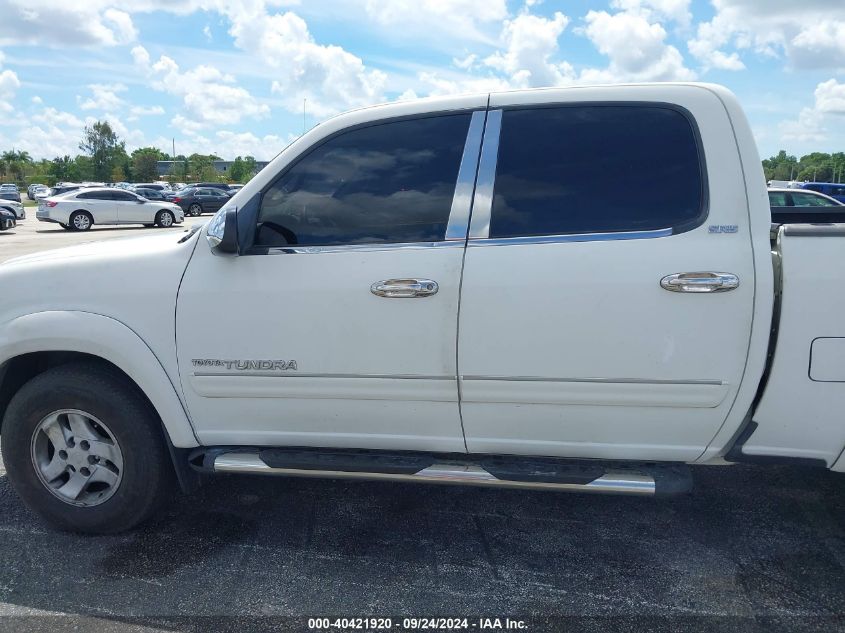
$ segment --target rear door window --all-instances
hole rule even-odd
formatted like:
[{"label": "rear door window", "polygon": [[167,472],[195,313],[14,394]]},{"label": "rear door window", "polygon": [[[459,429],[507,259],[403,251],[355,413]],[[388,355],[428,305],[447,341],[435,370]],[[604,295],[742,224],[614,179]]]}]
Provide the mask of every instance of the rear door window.
[{"label": "rear door window", "polygon": [[490,238],[643,231],[671,228],[676,233],[700,226],[706,216],[706,187],[697,134],[687,114],[673,107],[654,105],[607,105],[602,104],[507,110],[503,114],[490,231]]},{"label": "rear door window", "polygon": [[786,192],[768,192],[770,206],[775,207],[780,207],[787,206]]}]

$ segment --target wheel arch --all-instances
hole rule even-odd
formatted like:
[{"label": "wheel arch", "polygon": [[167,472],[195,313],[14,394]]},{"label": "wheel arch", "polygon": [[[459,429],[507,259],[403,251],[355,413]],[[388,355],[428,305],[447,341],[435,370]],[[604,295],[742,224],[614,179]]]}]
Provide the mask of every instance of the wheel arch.
[{"label": "wheel arch", "polygon": [[93,360],[106,363],[127,377],[147,399],[156,412],[171,443],[176,447],[191,448],[199,445],[186,411],[171,380],[159,359],[137,334],[125,324],[108,316],[78,311],[47,311],[18,317],[0,326],[0,424],[9,400],[24,382],[49,368],[76,360]]}]

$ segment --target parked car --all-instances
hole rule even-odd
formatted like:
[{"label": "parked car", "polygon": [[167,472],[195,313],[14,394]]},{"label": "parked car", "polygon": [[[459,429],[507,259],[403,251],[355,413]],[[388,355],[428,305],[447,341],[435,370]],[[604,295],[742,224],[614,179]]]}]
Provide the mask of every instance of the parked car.
[{"label": "parked car", "polygon": [[818,192],[836,199],[841,202],[845,202],[845,183],[808,182],[797,185],[802,189],[804,189]]},{"label": "parked car", "polygon": [[234,185],[230,185],[228,191],[233,194],[236,192],[241,190],[244,186],[243,184],[232,184]]},{"label": "parked car", "polygon": [[[68,250],[17,258],[0,266],[0,381],[3,460],[10,483],[28,506],[58,528],[94,533],[126,530],[154,514],[178,483],[188,492],[214,472],[363,479],[639,495],[681,494],[691,489],[690,464],[794,464],[845,472],[845,318],[845,226],[784,225],[770,242],[771,215],[752,129],[733,94],[713,84],[652,84],[496,92],[381,105],[333,117],[289,145],[238,194],[243,204],[226,206],[193,233],[78,245]],[[660,182],[642,196],[642,182]]]},{"label": "parked car", "polygon": [[37,200],[41,197],[47,197],[50,193],[50,188],[45,185],[37,185],[33,191],[33,200]]},{"label": "parked car", "polygon": [[157,225],[164,228],[180,223],[184,220],[184,213],[177,205],[164,201],[152,201],[130,192],[114,188],[88,188],[56,197],[48,197],[39,203],[36,218],[41,221],[59,223],[64,229],[86,231],[96,224],[142,224],[148,226]]},{"label": "parked car", "polygon": [[8,230],[16,227],[16,219],[15,214],[5,209],[0,208],[0,231]]},{"label": "parked car", "polygon": [[232,186],[226,183],[204,182],[200,182],[198,183],[191,183],[187,185],[190,187],[207,187],[219,189],[224,191],[228,191]]},{"label": "parked car", "polygon": [[777,224],[790,223],[820,223],[845,222],[845,204],[831,197],[811,190],[788,188],[769,188],[768,195],[771,210],[772,222]]},{"label": "parked car", "polygon": [[58,184],[51,188],[48,195],[53,197],[62,195],[72,191],[76,191],[84,187],[80,184],[62,183],[64,184]]},{"label": "parked car", "polygon": [[42,187],[47,188],[43,185],[38,183],[33,183],[28,186],[27,191],[27,196],[29,200],[35,200],[35,193],[37,189]]},{"label": "parked car", "polygon": [[21,197],[17,185],[13,184],[2,184],[0,187],[0,198],[10,200],[14,200],[21,203]]},{"label": "parked car", "polygon": [[22,203],[14,200],[5,199],[0,196],[0,208],[12,213],[15,215],[16,219],[21,220],[26,218],[26,214],[25,209]]},{"label": "parked car", "polygon": [[159,200],[163,201],[167,200],[166,196],[161,190],[153,189],[142,187],[138,187],[134,189],[134,193],[145,198],[149,200]]},{"label": "parked car", "polygon": [[172,202],[179,205],[188,215],[194,216],[198,216],[204,213],[215,212],[219,209],[229,200],[230,196],[226,193],[218,189],[203,187],[191,187],[181,191],[171,198]]},{"label": "parked car", "polygon": [[133,190],[142,189],[150,189],[158,191],[163,194],[170,190],[169,185],[157,183],[142,183],[133,185]]}]

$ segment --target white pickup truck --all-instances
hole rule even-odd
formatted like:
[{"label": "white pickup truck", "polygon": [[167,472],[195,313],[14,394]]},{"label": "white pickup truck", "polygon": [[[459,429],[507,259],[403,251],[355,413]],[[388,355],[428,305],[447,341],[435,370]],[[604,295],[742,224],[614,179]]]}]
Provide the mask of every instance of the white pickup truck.
[{"label": "white pickup truck", "polygon": [[0,266],[0,405],[3,459],[10,479],[23,501],[54,525],[78,531],[111,532],[129,528],[149,516],[177,485],[189,491],[209,472],[399,480],[646,495],[680,493],[690,488],[690,464],[790,461],[845,471],[845,226],[783,225],[772,240],[766,187],[751,130],[735,98],[722,87],[699,84],[660,84],[518,91],[395,103],[353,111],[325,122],[295,141],[197,232],[86,245],[19,258]]}]

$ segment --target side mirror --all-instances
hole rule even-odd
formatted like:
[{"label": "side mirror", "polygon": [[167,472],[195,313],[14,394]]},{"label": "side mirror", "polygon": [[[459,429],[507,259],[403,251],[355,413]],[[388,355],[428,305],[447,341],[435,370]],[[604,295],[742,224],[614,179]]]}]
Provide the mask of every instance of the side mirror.
[{"label": "side mirror", "polygon": [[222,253],[239,255],[238,225],[237,227],[237,209],[229,209],[222,213],[218,213],[209,224],[206,235],[208,241],[212,248]]}]

